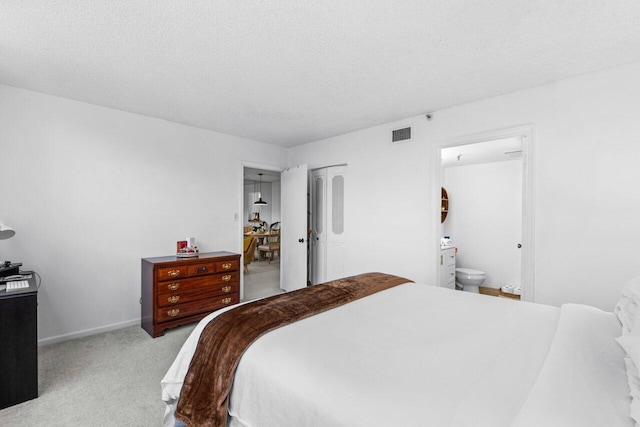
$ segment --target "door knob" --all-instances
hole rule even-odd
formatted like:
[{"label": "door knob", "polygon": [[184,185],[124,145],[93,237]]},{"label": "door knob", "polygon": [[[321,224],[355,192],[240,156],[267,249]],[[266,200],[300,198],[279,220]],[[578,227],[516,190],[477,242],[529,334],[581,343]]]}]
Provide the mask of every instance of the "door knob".
[{"label": "door knob", "polygon": [[517,248],[521,248],[522,246],[519,242],[517,245]]},{"label": "door knob", "polygon": [[301,238],[297,240],[299,241],[298,242],[302,243],[305,241],[303,240],[305,239]]}]

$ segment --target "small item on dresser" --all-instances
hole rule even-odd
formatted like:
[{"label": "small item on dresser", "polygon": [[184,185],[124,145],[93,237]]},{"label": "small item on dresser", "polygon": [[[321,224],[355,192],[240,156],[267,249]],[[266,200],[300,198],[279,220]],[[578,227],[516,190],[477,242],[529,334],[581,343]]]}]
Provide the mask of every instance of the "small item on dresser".
[{"label": "small item on dresser", "polygon": [[176,256],[179,258],[191,258],[198,257],[199,250],[195,244],[195,238],[191,237],[186,240],[177,242],[177,249]]},{"label": "small item on dresser", "polygon": [[186,250],[177,253],[175,257],[182,258],[192,258],[200,256],[196,247],[193,248],[189,248]]}]

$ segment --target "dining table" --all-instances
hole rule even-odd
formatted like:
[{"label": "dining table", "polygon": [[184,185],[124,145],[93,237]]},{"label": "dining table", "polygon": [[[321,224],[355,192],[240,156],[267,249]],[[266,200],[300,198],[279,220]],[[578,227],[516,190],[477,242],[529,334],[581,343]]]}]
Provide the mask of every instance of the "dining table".
[{"label": "dining table", "polygon": [[[256,237],[258,240],[258,244],[257,246],[264,244],[264,242],[265,238],[269,237],[278,233],[273,233],[269,231],[261,232],[256,232],[250,231],[252,232],[245,232],[244,235],[246,237]],[[261,259],[260,257],[257,259]]]}]

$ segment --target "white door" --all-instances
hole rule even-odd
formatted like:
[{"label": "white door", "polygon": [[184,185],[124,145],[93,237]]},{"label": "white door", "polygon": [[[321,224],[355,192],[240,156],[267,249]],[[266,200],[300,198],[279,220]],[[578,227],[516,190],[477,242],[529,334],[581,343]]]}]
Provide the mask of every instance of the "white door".
[{"label": "white door", "polygon": [[310,191],[311,195],[311,263],[311,284],[317,284],[326,282],[326,245],[327,241],[326,218],[327,209],[326,204],[327,174],[327,168],[312,171]]},{"label": "white door", "polygon": [[284,170],[281,175],[281,234],[280,238],[282,269],[280,287],[286,291],[307,287],[307,189],[308,169],[306,164]]},{"label": "white door", "polygon": [[345,188],[346,166],[337,166],[328,168],[326,178],[327,182],[326,211],[326,281],[329,281],[345,277],[345,261],[347,257],[346,249],[347,245],[345,230]]},{"label": "white door", "polygon": [[347,259],[344,214],[345,186],[346,166],[333,166],[312,171],[311,195],[312,215],[311,223],[312,239],[311,250],[312,254],[311,277],[312,284],[317,284],[345,277],[345,260]]}]

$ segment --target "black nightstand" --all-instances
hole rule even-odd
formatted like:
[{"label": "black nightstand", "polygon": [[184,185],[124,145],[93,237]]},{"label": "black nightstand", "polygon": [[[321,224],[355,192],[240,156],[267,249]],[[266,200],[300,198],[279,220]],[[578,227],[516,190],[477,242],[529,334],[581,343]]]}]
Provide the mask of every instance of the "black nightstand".
[{"label": "black nightstand", "polygon": [[0,409],[8,407],[38,397],[38,368],[37,345],[37,290],[35,279],[31,278],[29,282],[29,288],[12,292],[0,291]]}]

